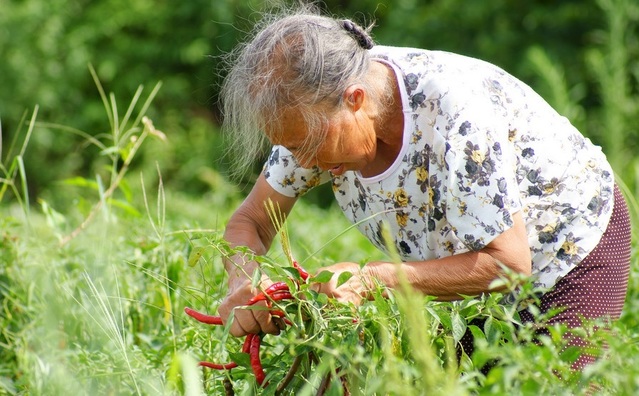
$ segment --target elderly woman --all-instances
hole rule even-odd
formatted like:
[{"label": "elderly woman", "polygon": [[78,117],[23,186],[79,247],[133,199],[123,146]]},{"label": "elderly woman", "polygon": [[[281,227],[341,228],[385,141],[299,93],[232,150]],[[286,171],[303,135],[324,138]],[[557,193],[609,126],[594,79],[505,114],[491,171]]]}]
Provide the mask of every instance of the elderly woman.
[{"label": "elderly woman", "polygon": [[[379,229],[386,224],[403,262],[337,263],[327,268],[335,274],[332,282],[316,286],[319,291],[344,302],[361,303],[376,281],[392,289],[398,285],[398,270],[403,271],[414,289],[446,301],[490,291],[490,284],[503,273],[503,267],[530,277],[533,283],[548,290],[541,298],[541,311],[560,306],[564,310],[551,320],[573,327],[581,325],[583,319],[619,318],[626,293],[630,256],[630,227],[628,211],[604,154],[528,86],[497,67],[486,62],[446,52],[375,45],[367,30],[350,21],[321,16],[307,8],[268,19],[250,42],[240,48],[223,88],[225,127],[246,150],[249,159],[266,138],[274,147],[250,194],[228,222],[224,238],[234,246],[245,246],[258,255],[266,254],[276,233],[263,205],[268,198],[278,204],[284,215],[289,214],[298,198],[319,183],[331,182],[335,198],[346,217],[379,249],[387,249]],[[259,264],[238,255],[226,261],[229,290],[218,311],[225,321],[235,308],[231,332],[235,336],[258,332],[279,333],[278,322],[264,310],[239,309],[254,293],[249,276]],[[357,275],[338,287],[335,279],[345,270]],[[574,365],[578,370],[592,358],[584,355]],[[533,320],[526,310],[521,312],[523,320]],[[463,347],[470,351],[471,339]]]}]

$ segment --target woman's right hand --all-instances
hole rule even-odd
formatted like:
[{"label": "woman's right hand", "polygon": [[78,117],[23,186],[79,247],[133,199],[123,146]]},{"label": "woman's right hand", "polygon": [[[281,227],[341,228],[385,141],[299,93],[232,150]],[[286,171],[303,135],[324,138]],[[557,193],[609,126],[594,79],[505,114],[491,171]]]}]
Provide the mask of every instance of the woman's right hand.
[{"label": "woman's right hand", "polygon": [[[248,256],[240,254],[225,259],[225,267],[229,277],[227,294],[217,311],[225,324],[232,318],[230,333],[235,336],[243,336],[247,334],[263,332],[273,334],[279,333],[282,320],[271,316],[264,301],[255,304],[247,307],[248,301],[274,282],[264,275],[258,288],[252,287],[252,281],[253,271],[258,268],[258,263],[254,261]],[[283,221],[290,212],[296,201],[296,197],[287,197],[274,190],[265,179],[264,175],[260,175],[248,196],[234,213],[228,221],[224,235],[224,239],[233,247],[243,246],[255,255],[262,255],[266,254],[277,232],[267,211],[266,203],[271,201],[274,206],[279,209],[279,215]]]},{"label": "woman's right hand", "polygon": [[268,286],[273,283],[268,277],[263,276],[259,288],[253,288],[250,277],[242,276],[234,279],[230,279],[227,294],[218,309],[218,313],[225,325],[230,320],[232,320],[230,332],[233,336],[239,337],[252,333],[256,334],[261,332],[272,334],[279,334],[282,323],[281,319],[275,318],[270,314],[264,301],[247,306],[250,299],[257,295]]}]

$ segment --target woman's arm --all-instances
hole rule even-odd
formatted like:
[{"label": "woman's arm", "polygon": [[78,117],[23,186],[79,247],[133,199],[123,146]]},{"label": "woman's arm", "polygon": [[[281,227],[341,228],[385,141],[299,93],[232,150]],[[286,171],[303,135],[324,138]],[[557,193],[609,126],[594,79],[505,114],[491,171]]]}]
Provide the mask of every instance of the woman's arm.
[{"label": "woman's arm", "polygon": [[[441,300],[453,300],[460,299],[462,295],[478,295],[484,292],[493,291],[489,289],[490,284],[503,273],[500,263],[515,272],[527,275],[531,275],[531,256],[526,229],[520,212],[514,215],[514,226],[497,237],[483,249],[432,260],[409,262],[399,264],[384,262],[370,262],[360,269],[358,265],[353,263],[339,263],[325,269],[336,273],[330,282],[319,286],[318,290],[340,300],[356,302],[367,297],[375,279],[392,290],[399,286],[399,271],[403,271],[410,285],[422,293],[434,296]],[[340,272],[350,271],[355,274],[349,281],[339,287],[335,284]]]},{"label": "woman's arm", "polygon": [[[269,185],[261,174],[248,196],[230,218],[225,229],[224,238],[232,247],[243,246],[248,247],[255,255],[265,255],[269,249],[277,231],[270,218],[266,209],[265,203],[270,199],[285,217],[289,214],[295,204],[296,198],[287,197],[277,192]],[[254,270],[258,267],[258,263],[242,255],[238,254],[232,257],[225,259],[224,264],[229,277],[228,282],[228,293],[218,309],[220,315],[225,323],[235,307],[244,305],[258,292],[251,287],[251,276]],[[244,309],[239,309],[234,311],[234,319],[230,331],[233,336],[240,336],[261,331],[269,333],[278,333],[279,330],[266,310]],[[266,277],[263,281],[265,288],[270,282]]]}]

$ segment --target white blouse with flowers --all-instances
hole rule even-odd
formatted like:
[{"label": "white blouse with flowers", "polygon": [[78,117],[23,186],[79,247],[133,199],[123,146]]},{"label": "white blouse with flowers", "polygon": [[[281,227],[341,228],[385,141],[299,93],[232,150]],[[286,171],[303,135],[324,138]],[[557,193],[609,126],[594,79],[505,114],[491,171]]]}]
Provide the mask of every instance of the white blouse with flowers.
[{"label": "white blouse with flowers", "polygon": [[603,153],[525,84],[497,67],[482,61],[450,53],[406,48],[376,46],[371,51],[372,58],[392,66],[400,83],[404,117],[403,147],[395,162],[382,174],[367,178],[352,170],[336,177],[316,169],[303,169],[298,165],[290,152],[280,145],[274,147],[264,169],[265,178],[276,191],[288,196],[299,196],[320,183],[331,180],[335,197],[346,217],[378,248],[386,250],[380,232],[383,223],[387,223],[397,249],[405,261],[431,259],[481,249],[513,225],[512,215],[521,210],[526,225],[536,286],[551,287],[581,261],[597,244],[606,228],[612,211],[614,179],[612,171]]}]

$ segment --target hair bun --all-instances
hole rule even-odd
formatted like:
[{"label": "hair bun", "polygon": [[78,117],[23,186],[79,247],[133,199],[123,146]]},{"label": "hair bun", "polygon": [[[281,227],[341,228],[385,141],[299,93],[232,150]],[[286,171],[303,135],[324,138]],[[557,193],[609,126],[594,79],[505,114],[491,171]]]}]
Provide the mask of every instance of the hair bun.
[{"label": "hair bun", "polygon": [[369,49],[373,48],[374,44],[373,40],[365,30],[350,20],[346,19],[341,22],[343,28],[356,40],[360,47],[365,49]]}]

